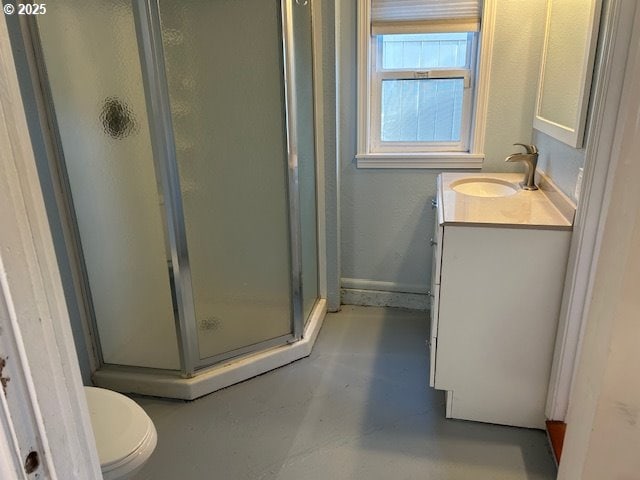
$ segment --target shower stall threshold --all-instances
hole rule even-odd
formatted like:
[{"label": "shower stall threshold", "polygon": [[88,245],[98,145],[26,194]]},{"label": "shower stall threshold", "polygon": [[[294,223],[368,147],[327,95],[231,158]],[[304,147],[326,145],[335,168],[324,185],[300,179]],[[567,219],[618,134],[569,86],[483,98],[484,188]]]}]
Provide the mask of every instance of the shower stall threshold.
[{"label": "shower stall threshold", "polygon": [[300,341],[228,360],[216,365],[198,371],[195,376],[188,378],[181,377],[178,372],[111,365],[105,365],[94,373],[92,377],[94,385],[124,393],[130,393],[186,400],[192,400],[283,366],[310,355],[327,312],[326,299],[318,299],[305,328],[303,337]]}]

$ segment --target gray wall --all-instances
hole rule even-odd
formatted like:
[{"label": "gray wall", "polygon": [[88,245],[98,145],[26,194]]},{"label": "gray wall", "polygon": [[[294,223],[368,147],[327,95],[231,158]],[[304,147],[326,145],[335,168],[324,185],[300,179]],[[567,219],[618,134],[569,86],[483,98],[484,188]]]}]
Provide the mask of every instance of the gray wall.
[{"label": "gray wall", "polygon": [[[429,203],[435,192],[436,170],[393,170],[357,169],[354,160],[356,143],[356,0],[338,1],[339,31],[339,138],[340,194],[342,278],[386,282],[385,289],[404,292],[417,290],[426,291],[431,267],[431,252],[428,242],[433,230],[433,213]],[[532,140],[532,122],[545,19],[545,2],[532,2],[524,0],[498,0],[486,130],[484,171],[520,171],[522,166],[504,163],[504,158],[517,149],[511,145],[516,142],[528,142]]]}]

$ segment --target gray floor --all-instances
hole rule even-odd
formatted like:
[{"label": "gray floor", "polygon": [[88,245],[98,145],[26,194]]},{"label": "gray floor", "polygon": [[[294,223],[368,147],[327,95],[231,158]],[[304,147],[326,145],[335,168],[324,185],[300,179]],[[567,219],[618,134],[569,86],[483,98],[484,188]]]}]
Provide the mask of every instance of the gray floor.
[{"label": "gray floor", "polygon": [[345,306],[340,313],[328,315],[311,357],[191,402],[170,401],[152,398],[136,398],[155,422],[160,437],[156,451],[136,480],[247,479],[305,480],[310,479],[343,479],[526,480],[555,479],[555,469],[543,432],[444,419],[444,395],[427,387],[428,361],[425,346],[428,322],[423,314],[409,310]]}]

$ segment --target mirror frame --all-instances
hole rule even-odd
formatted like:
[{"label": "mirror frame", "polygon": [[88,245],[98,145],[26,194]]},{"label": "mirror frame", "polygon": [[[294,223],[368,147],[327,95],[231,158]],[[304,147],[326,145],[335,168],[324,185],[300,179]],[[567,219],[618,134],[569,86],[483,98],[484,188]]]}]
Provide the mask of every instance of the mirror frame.
[{"label": "mirror frame", "polygon": [[589,99],[593,74],[600,18],[602,7],[602,0],[590,0],[589,22],[586,41],[584,43],[584,48],[587,53],[575,86],[579,91],[575,125],[563,125],[541,116],[541,110],[544,79],[545,65],[549,48],[549,28],[553,12],[553,3],[564,0],[547,0],[547,7],[544,44],[541,61],[533,126],[537,130],[542,132],[572,147],[581,148],[583,143]]}]

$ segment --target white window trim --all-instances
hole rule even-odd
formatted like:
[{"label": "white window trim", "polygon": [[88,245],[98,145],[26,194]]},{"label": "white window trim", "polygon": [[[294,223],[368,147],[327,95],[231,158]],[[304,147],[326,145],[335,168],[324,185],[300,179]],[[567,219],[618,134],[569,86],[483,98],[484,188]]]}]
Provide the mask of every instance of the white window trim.
[{"label": "white window trim", "polygon": [[489,82],[495,20],[495,0],[485,0],[483,5],[482,24],[477,45],[479,50],[477,62],[475,95],[472,102],[471,136],[467,135],[469,142],[468,151],[458,152],[375,152],[371,150],[369,139],[373,132],[370,120],[371,108],[380,108],[373,105],[371,91],[373,81],[369,79],[371,68],[371,49],[375,48],[372,40],[370,20],[371,12],[371,0],[358,0],[358,49],[357,53],[358,73],[357,145],[356,164],[358,168],[413,168],[448,169],[478,169],[482,167],[484,156],[484,146],[489,88]]}]

